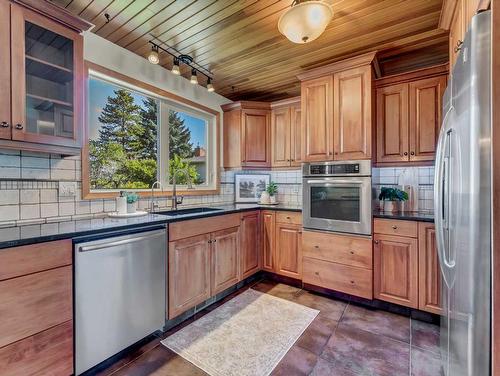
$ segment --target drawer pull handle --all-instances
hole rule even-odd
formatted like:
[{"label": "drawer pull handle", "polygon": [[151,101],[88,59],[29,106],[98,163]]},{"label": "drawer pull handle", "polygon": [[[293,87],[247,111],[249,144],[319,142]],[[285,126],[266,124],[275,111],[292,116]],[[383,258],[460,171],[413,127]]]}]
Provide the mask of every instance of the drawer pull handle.
[{"label": "drawer pull handle", "polygon": [[23,125],[21,124],[16,124],[15,128],[19,130],[22,130],[23,129]]},{"label": "drawer pull handle", "polygon": [[398,228],[396,227],[398,226],[394,225],[391,227],[395,230]]},{"label": "drawer pull handle", "polygon": [[3,128],[8,128],[10,126],[8,122],[3,121],[3,122],[0,123],[0,126]]}]

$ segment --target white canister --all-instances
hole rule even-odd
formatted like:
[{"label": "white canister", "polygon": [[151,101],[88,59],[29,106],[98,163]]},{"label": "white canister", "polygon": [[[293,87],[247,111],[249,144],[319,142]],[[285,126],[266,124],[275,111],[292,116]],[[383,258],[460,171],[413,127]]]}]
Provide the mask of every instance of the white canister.
[{"label": "white canister", "polygon": [[264,191],[261,194],[260,199],[260,203],[263,204],[269,204],[270,202],[270,196],[268,192]]},{"label": "white canister", "polygon": [[127,203],[127,213],[132,214],[136,212],[137,206],[137,202],[132,202],[134,203]]},{"label": "white canister", "polygon": [[127,199],[125,196],[121,196],[116,198],[116,209],[118,214],[126,214],[127,212]]}]

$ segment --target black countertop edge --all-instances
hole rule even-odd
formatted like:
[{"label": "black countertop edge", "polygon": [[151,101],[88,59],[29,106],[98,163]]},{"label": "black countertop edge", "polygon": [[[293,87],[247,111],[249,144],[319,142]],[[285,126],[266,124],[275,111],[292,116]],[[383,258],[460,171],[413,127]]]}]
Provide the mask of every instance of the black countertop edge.
[{"label": "black countertop edge", "polygon": [[[215,206],[202,206],[205,207],[211,207],[221,209],[214,211],[170,216],[167,214],[155,214],[142,217],[125,219],[114,219],[109,217],[93,218],[78,220],[47,223],[36,225],[15,226],[0,228],[0,231],[10,229],[19,231],[20,237],[16,239],[12,239],[4,241],[0,240],[0,249],[10,248],[20,246],[65,239],[71,239],[85,236],[129,229],[138,228],[171,223],[188,220],[204,218],[249,211],[260,210],[291,211],[300,212],[303,210],[296,206],[276,205],[236,204],[235,205]],[[35,226],[40,226],[40,232],[42,227],[47,225],[57,226],[57,232],[40,235],[36,235],[21,237],[22,228],[28,226],[32,228]],[[60,228],[66,226],[75,228],[66,230]]]},{"label": "black countertop edge", "polygon": [[393,212],[373,211],[373,217],[378,218],[382,218],[400,220],[418,221],[425,222],[434,223],[434,214],[426,212]]}]

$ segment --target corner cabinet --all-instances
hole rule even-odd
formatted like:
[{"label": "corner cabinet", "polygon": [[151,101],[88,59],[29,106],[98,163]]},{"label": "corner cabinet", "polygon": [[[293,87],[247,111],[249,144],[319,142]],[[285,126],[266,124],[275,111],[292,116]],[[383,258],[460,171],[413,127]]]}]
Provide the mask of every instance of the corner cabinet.
[{"label": "corner cabinet", "polygon": [[[84,102],[83,38],[79,33],[91,25],[78,19],[72,19],[77,25],[68,25],[71,17],[63,10],[51,3],[39,2],[40,13],[32,2],[27,2],[30,9],[23,6],[21,1],[13,3],[3,0],[0,3],[0,17],[4,26],[0,32],[0,41],[8,53],[2,54],[0,72],[3,87],[0,91],[0,147],[63,154],[78,154],[81,146]],[[51,12],[46,15],[41,12]]]},{"label": "corner cabinet", "polygon": [[338,62],[306,72],[298,76],[301,81],[302,142],[303,161],[351,160],[356,159],[371,159],[372,131],[372,109],[373,65],[376,53],[370,53]]},{"label": "corner cabinet", "polygon": [[224,112],[224,131],[223,135],[224,159],[224,168],[262,168],[271,166],[271,128],[270,119],[271,117],[270,104],[263,102],[236,102],[226,105],[221,106]]},{"label": "corner cabinet", "polygon": [[376,81],[376,107],[377,111],[376,120],[376,165],[384,166],[407,164],[431,164],[434,160],[438,136],[442,121],[442,99],[447,83],[448,66],[447,64],[380,79]]}]

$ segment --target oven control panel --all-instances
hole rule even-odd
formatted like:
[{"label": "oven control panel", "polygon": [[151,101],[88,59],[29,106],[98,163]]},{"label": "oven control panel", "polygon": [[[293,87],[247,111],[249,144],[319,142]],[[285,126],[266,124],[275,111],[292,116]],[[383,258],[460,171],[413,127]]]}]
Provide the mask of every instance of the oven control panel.
[{"label": "oven control panel", "polygon": [[313,163],[303,165],[303,176],[347,176],[351,175],[358,176],[371,176],[371,161],[367,160],[361,160],[363,161],[341,162],[335,162]]}]

